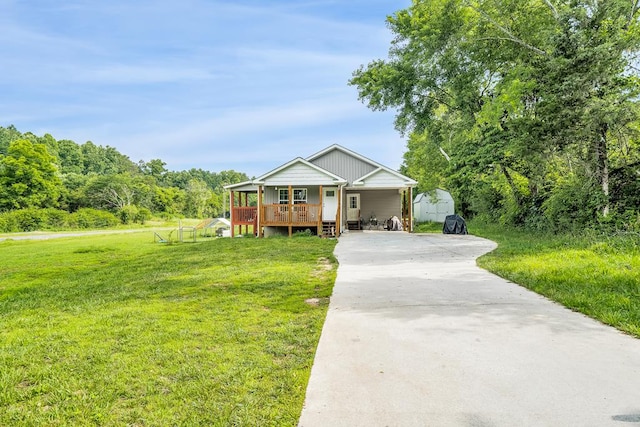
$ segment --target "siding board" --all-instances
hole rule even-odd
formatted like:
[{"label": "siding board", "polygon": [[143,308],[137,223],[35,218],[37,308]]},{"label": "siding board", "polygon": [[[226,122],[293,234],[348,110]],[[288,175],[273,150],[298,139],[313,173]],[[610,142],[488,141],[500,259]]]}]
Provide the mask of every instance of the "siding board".
[{"label": "siding board", "polygon": [[297,163],[290,166],[274,175],[270,176],[265,180],[264,185],[269,186],[278,186],[293,185],[297,186],[314,185],[335,185],[333,179],[329,176],[306,165],[301,163]]},{"label": "siding board", "polygon": [[372,172],[377,169],[377,167],[365,162],[339,150],[333,150],[310,162],[326,170],[347,180],[349,185],[359,178]]}]

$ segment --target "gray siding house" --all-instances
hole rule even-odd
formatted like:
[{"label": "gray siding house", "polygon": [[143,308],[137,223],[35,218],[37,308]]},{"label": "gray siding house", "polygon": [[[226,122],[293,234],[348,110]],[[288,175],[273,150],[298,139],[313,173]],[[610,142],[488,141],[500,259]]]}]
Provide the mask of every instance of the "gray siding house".
[{"label": "gray siding house", "polygon": [[[333,145],[305,159],[298,157],[253,180],[224,187],[230,191],[232,232],[237,226],[248,231],[251,225],[253,232],[260,237],[278,234],[291,234],[296,231],[310,229],[322,236],[336,236],[345,230],[381,228],[387,219],[395,216],[402,221],[405,230],[412,231],[412,191],[417,182],[387,167],[339,145]],[[250,206],[249,200],[257,200],[257,206]]]}]

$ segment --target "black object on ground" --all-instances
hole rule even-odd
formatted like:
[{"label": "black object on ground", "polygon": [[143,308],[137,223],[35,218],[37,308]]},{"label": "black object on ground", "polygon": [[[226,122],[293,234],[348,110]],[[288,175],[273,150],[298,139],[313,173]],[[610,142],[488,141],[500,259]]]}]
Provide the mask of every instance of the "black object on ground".
[{"label": "black object on ground", "polygon": [[457,215],[447,215],[443,227],[443,234],[468,234],[465,220],[461,216]]}]

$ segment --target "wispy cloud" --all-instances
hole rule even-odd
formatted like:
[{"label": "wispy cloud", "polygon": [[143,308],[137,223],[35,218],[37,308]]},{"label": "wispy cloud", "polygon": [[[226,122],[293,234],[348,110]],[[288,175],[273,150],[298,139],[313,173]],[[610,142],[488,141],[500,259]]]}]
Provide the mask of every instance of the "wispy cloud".
[{"label": "wispy cloud", "polygon": [[202,69],[177,66],[165,66],[152,64],[148,65],[138,65],[114,64],[101,67],[95,67],[84,70],[80,75],[75,75],[73,80],[85,83],[110,84],[142,84],[171,83],[187,81],[192,83],[196,81],[200,81],[214,79],[216,76],[212,73]]},{"label": "wispy cloud", "polygon": [[[173,146],[177,140],[183,148],[196,148],[204,139],[221,146],[233,146],[248,138],[256,145],[269,145],[269,141],[264,137],[279,131],[290,131],[297,134],[304,128],[328,126],[333,122],[362,114],[363,110],[359,105],[351,103],[336,103],[334,98],[327,98],[323,100],[314,100],[287,105],[273,105],[257,108],[242,108],[220,109],[216,111],[193,111],[180,115],[181,125],[176,128],[172,122],[160,124],[152,121],[152,127],[141,133],[134,133],[125,137],[126,140],[132,140],[164,147]],[[199,118],[189,120],[187,116],[195,116]]]},{"label": "wispy cloud", "polygon": [[[241,0],[237,2],[201,0],[157,0],[123,1],[72,0],[61,2],[23,2],[6,0],[0,3],[0,73],[0,117],[24,131],[48,132],[60,139],[91,140],[99,144],[114,146],[134,160],[160,158],[176,168],[196,167],[209,168],[222,157],[230,165],[264,165],[267,169],[284,151],[287,157],[307,154],[306,146],[317,149],[334,142],[366,148],[381,151],[382,141],[388,139],[398,146],[400,140],[391,125],[391,114],[372,113],[358,102],[355,90],[346,85],[352,71],[363,63],[385,55],[391,37],[384,25],[385,16],[410,4],[410,0],[295,1],[291,0]],[[397,147],[390,159],[401,159],[402,147]]]}]

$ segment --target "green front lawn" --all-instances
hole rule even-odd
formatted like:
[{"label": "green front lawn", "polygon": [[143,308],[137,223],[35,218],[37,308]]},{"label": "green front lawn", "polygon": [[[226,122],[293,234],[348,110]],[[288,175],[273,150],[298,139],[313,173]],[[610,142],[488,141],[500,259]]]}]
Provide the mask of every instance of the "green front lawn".
[{"label": "green front lawn", "polygon": [[[0,425],[149,426],[188,425],[226,426],[230,425],[295,426],[300,415],[309,374],[335,277],[336,263],[332,253],[336,241],[313,238],[272,239],[213,239],[186,244],[154,244],[152,232],[34,241],[0,241]],[[320,304],[305,302],[311,298],[320,298]]]}]

